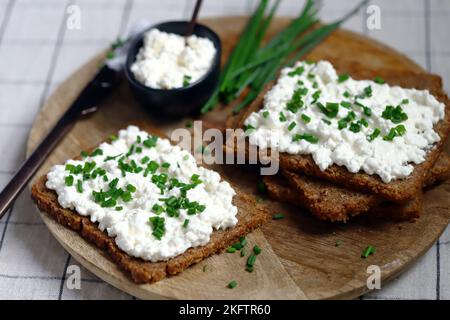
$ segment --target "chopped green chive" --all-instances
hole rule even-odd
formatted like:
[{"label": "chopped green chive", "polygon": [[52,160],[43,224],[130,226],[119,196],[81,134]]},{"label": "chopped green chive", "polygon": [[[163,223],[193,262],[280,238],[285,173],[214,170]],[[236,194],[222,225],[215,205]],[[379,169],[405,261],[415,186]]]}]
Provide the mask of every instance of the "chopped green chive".
[{"label": "chopped green chive", "polygon": [[311,103],[313,103],[318,102],[316,101],[320,98],[321,92],[321,90],[318,90],[314,92],[312,96],[313,99]]},{"label": "chopped green chive", "polygon": [[311,120],[311,118],[305,114],[303,114],[302,113],[301,118],[305,123],[309,123]]},{"label": "chopped green chive", "polygon": [[293,130],[296,125],[296,122],[291,122],[288,127],[288,130],[291,131],[292,131],[292,128]]},{"label": "chopped green chive", "polygon": [[231,246],[237,250],[241,250],[243,247],[242,243],[238,242],[239,243],[235,243],[235,244]]},{"label": "chopped green chive", "polygon": [[162,237],[165,233],[165,218],[156,216],[155,217],[151,217],[149,218],[149,222],[151,223],[153,230],[152,234],[156,239],[161,240]]},{"label": "chopped green chive", "polygon": [[348,123],[348,122],[344,117],[342,120],[341,118],[338,122],[338,129],[341,130],[347,127]]},{"label": "chopped green chive", "polygon": [[126,187],[127,190],[131,192],[135,192],[137,190],[135,186],[131,184],[128,184]]},{"label": "chopped green chive", "polygon": [[132,197],[131,192],[127,191],[128,192],[123,192],[121,195],[121,197],[124,202],[128,202],[132,200]]},{"label": "chopped green chive", "polygon": [[187,87],[189,85],[192,78],[192,77],[188,75],[184,75],[183,78],[183,87]]},{"label": "chopped green chive", "polygon": [[274,214],[272,217],[273,221],[274,220],[284,219],[285,217],[285,215],[280,213],[276,213],[278,214]]},{"label": "chopped green chive", "polygon": [[264,118],[267,118],[269,116],[269,112],[267,110],[262,113],[262,114]]},{"label": "chopped green chive", "polygon": [[202,269],[204,273],[205,272],[207,271],[207,265],[204,265]]},{"label": "chopped green chive", "polygon": [[360,132],[361,128],[360,124],[355,122],[354,122],[350,124],[349,130],[355,133],[356,133]]},{"label": "chopped green chive", "polygon": [[152,207],[152,211],[156,214],[161,214],[164,210],[164,209],[161,205],[157,204],[154,204]]},{"label": "chopped green chive", "polygon": [[103,151],[102,150],[97,148],[98,149],[96,149],[89,155],[92,157],[100,155],[103,155]]},{"label": "chopped green chive", "polygon": [[390,129],[389,133],[385,136],[384,135],[383,140],[388,141],[392,141],[395,137],[404,135],[406,133],[406,129],[403,125],[399,125],[395,127]]},{"label": "chopped green chive", "polygon": [[295,113],[302,107],[304,103],[302,99],[302,96],[305,95],[308,90],[309,89],[304,88],[300,88],[295,90],[290,101],[286,104],[286,107],[290,112]]},{"label": "chopped green chive", "polygon": [[343,94],[344,97],[348,98],[352,95],[347,91],[345,91]]},{"label": "chopped green chive", "polygon": [[322,121],[328,125],[331,125],[332,122],[330,120],[323,118]]},{"label": "chopped green chive", "polygon": [[122,206],[118,206],[114,209],[117,211],[122,211],[123,209],[123,207]]},{"label": "chopped green chive", "polygon": [[250,256],[248,257],[246,265],[250,267],[253,267],[256,261],[256,255],[254,254],[250,254],[252,255],[248,255]]},{"label": "chopped green chive", "polygon": [[114,160],[122,155],[122,154],[122,153],[115,156],[108,156],[105,158],[105,162],[106,161]]},{"label": "chopped green chive", "polygon": [[133,154],[135,147],[134,143],[133,146],[132,144],[129,150],[126,155],[128,157]]},{"label": "chopped green chive", "polygon": [[110,135],[109,138],[111,141],[115,141],[119,138],[115,135]]},{"label": "chopped green chive", "polygon": [[253,247],[253,253],[254,251],[255,255],[259,255],[262,251],[262,249],[256,245]]},{"label": "chopped green chive", "polygon": [[165,162],[161,164],[161,167],[166,169],[170,167],[170,163],[166,162]]},{"label": "chopped green chive", "polygon": [[371,97],[372,95],[372,87],[370,86],[366,86],[368,87],[364,88],[364,93],[366,97]]},{"label": "chopped green chive", "polygon": [[365,127],[369,127],[367,126],[369,125],[366,119],[365,118],[361,118],[358,122],[359,124]]},{"label": "chopped green chive", "polygon": [[318,142],[319,140],[320,139],[315,136],[314,135],[305,133],[306,134],[298,134],[294,135],[293,139],[291,140],[294,142],[301,141],[299,140],[304,140],[314,144]]},{"label": "chopped green chive", "polygon": [[114,179],[108,184],[109,188],[113,189],[116,188],[119,181],[119,180],[120,179],[116,178]]},{"label": "chopped green chive", "polygon": [[409,99],[403,99],[401,102],[401,104],[405,105],[403,104],[408,104],[409,103]]},{"label": "chopped green chive", "polygon": [[85,158],[90,155],[87,153],[89,152],[84,151],[83,151],[80,153],[81,157]]},{"label": "chopped green chive", "polygon": [[193,125],[193,124],[192,120],[187,120],[185,124],[186,129],[187,128],[191,128]]},{"label": "chopped green chive", "polygon": [[372,246],[371,247],[370,245],[366,247],[363,251],[361,255],[361,258],[365,258],[364,259],[368,258],[368,256],[374,254],[376,250],[376,248]]},{"label": "chopped green chive", "polygon": [[255,130],[256,129],[255,127],[251,125],[246,125],[248,126],[245,126],[244,130],[245,134],[249,134]]},{"label": "chopped green chive", "polygon": [[156,146],[157,141],[158,137],[156,136],[149,136],[148,139],[147,139],[143,141],[143,145],[148,148],[151,148]]},{"label": "chopped green chive", "polygon": [[348,80],[349,79],[349,75],[346,73],[339,75],[338,78],[338,83],[342,83]]},{"label": "chopped green chive", "polygon": [[279,116],[279,120],[282,122],[288,121],[287,120],[287,119],[283,112],[280,112]]},{"label": "chopped green chive", "polygon": [[188,225],[190,220],[189,219],[185,219],[183,223],[183,228],[187,228]]},{"label": "chopped green chive", "polygon": [[301,66],[299,67],[298,67],[292,71],[288,73],[288,76],[292,77],[295,76],[300,75],[304,72],[304,68],[305,67]]},{"label": "chopped green chive", "polygon": [[341,101],[340,104],[342,107],[349,109],[351,108],[351,103],[347,101]]},{"label": "chopped green chive", "polygon": [[83,191],[82,181],[81,180],[77,180],[77,191],[80,193],[84,192]]},{"label": "chopped green chive", "polygon": [[234,280],[228,283],[228,288],[232,289],[236,287],[237,286],[237,282]]},{"label": "chopped green chive", "polygon": [[71,175],[70,175],[66,177],[65,178],[65,185],[69,187],[73,185],[74,179],[75,178]]},{"label": "chopped green chive", "polygon": [[385,84],[386,82],[382,77],[378,76],[377,75],[374,79],[374,82],[378,84]]},{"label": "chopped green chive", "polygon": [[236,248],[232,247],[228,247],[226,251],[229,253],[235,253],[237,251]]},{"label": "chopped green chive", "polygon": [[381,131],[379,128],[375,128],[374,130],[367,138],[368,141],[372,141],[378,137],[380,135]]},{"label": "chopped green chive", "polygon": [[337,240],[335,243],[335,247],[339,247],[342,243],[342,241],[341,240]]},{"label": "chopped green chive", "polygon": [[399,125],[395,127],[397,135],[399,136],[403,136],[406,132],[406,129],[404,125]]},{"label": "chopped green chive", "polygon": [[316,104],[321,112],[325,114],[328,118],[334,118],[338,114],[339,108],[339,103],[327,102],[325,106],[321,103],[320,102]]},{"label": "chopped green chive", "polygon": [[388,105],[385,109],[382,114],[382,118],[389,120],[396,124],[407,120],[408,118],[407,114],[403,112],[403,109],[399,106],[395,107]]},{"label": "chopped green chive", "polygon": [[113,59],[115,56],[115,52],[113,51],[108,51],[106,55],[106,59]]}]

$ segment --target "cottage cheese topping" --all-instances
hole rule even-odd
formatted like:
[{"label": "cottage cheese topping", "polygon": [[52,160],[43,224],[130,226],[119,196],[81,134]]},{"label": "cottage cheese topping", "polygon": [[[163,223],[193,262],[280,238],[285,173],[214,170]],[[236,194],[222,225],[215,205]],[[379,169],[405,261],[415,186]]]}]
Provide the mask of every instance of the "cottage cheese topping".
[{"label": "cottage cheese topping", "polygon": [[156,29],[152,29],[144,35],[144,43],[136,57],[136,60],[131,67],[131,70],[138,81],[147,86],[152,88],[163,89],[169,89],[183,87],[198,80],[206,74],[211,66],[216,52],[216,48],[211,40],[193,35],[188,37],[186,42],[185,37],[175,34],[163,32]]},{"label": "cottage cheese topping", "polygon": [[80,160],[68,160],[65,165],[55,165],[48,174],[46,187],[57,192],[59,204],[65,208],[75,209],[78,214],[90,217],[91,221],[96,222],[101,230],[106,230],[109,236],[114,237],[118,247],[130,255],[154,262],[169,259],[182,253],[189,248],[204,245],[209,242],[213,229],[223,229],[237,225],[237,208],[231,203],[235,193],[228,182],[222,181],[218,173],[198,166],[191,154],[177,146],[172,146],[168,140],[153,138],[133,125],[125,130],[121,130],[116,140],[111,143],[102,143],[94,153]]},{"label": "cottage cheese topping", "polygon": [[368,174],[378,174],[385,183],[409,176],[413,170],[413,164],[418,164],[424,161],[427,153],[440,138],[433,128],[434,124],[444,118],[445,106],[426,90],[405,89],[397,86],[390,86],[379,78],[374,81],[357,81],[346,75],[338,75],[332,65],[326,61],[316,63],[298,62],[294,67],[283,69],[277,83],[265,96],[263,109],[250,115],[245,122],[250,142],[262,148],[271,147],[290,154],[310,154],[322,171],[334,164],[346,167],[349,171],[354,173],[361,170]]}]

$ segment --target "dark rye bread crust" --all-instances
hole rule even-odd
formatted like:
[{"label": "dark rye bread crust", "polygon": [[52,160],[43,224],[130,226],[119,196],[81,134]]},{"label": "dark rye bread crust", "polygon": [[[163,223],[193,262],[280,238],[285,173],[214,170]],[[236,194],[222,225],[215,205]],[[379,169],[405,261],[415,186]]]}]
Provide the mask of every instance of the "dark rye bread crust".
[{"label": "dark rye bread crust", "polygon": [[[285,172],[281,175],[264,177],[269,196],[279,201],[283,201],[306,208],[317,217],[322,220],[339,221],[345,221],[354,216],[367,212],[371,215],[376,215],[385,217],[389,217],[396,220],[414,219],[419,218],[422,199],[422,192],[420,192],[413,198],[407,202],[402,204],[386,201],[377,195],[358,192],[334,185],[326,181],[316,179],[290,172]],[[448,178],[450,171],[450,159],[448,155],[442,154],[430,172],[426,180],[426,186],[430,186],[438,181],[444,180]]]},{"label": "dark rye bread crust", "polygon": [[[241,236],[244,236],[268,220],[269,215],[257,201],[254,197],[238,191],[233,199],[233,203],[238,209],[237,218],[238,222],[235,227],[224,230],[214,230],[208,243],[204,246],[192,248],[177,256],[166,261],[158,262],[151,262],[130,256],[119,248],[113,239],[99,229],[96,223],[91,222],[89,218],[79,215],[73,210],[64,208],[59,205],[56,192],[47,188],[45,185],[47,178],[45,174],[32,186],[31,195],[40,210],[44,212],[59,223],[79,233],[81,237],[97,246],[101,250],[105,251],[118,267],[130,275],[134,283],[151,283],[156,282],[170,275],[176,275],[191,266],[214,254],[222,251],[237,242]],[[139,124],[141,128],[152,134],[163,136],[161,132],[143,125]]]},{"label": "dark rye bread crust", "polygon": [[[406,73],[383,74],[384,79],[391,85],[399,85],[406,88],[427,89],[440,101],[446,105],[445,112],[445,118],[433,127],[441,139],[428,154],[426,160],[418,165],[414,165],[414,170],[410,176],[405,179],[399,180],[395,180],[389,183],[385,183],[376,175],[369,175],[363,172],[351,173],[344,167],[333,165],[322,172],[310,155],[292,155],[285,153],[280,153],[279,158],[280,167],[289,171],[301,173],[333,182],[354,190],[363,191],[377,194],[386,199],[399,202],[413,198],[420,190],[423,186],[427,171],[431,168],[441,153],[446,140],[450,131],[450,101],[442,90],[442,82],[440,76],[421,73],[416,73],[404,72]],[[237,128],[243,128],[243,124],[245,120],[251,113],[259,110],[262,106],[265,93],[274,85],[271,82],[265,89],[242,114],[230,118],[227,123],[230,127]],[[351,68],[347,72],[356,78],[373,78],[379,74],[372,71],[363,71],[358,68]],[[227,151],[236,151],[226,147]]]},{"label": "dark rye bread crust", "polygon": [[[395,221],[404,220],[414,220],[420,216],[420,211],[422,203],[422,192],[419,192],[415,197],[404,204],[398,204],[390,202],[386,202],[385,204],[376,205],[367,211],[342,211],[338,212],[316,211],[308,211],[320,220],[334,222],[345,222],[354,217],[363,214],[384,218]],[[297,192],[289,186],[285,179],[281,176],[268,176],[264,178],[264,182],[269,195],[274,200],[287,203],[307,209],[304,203]]]}]

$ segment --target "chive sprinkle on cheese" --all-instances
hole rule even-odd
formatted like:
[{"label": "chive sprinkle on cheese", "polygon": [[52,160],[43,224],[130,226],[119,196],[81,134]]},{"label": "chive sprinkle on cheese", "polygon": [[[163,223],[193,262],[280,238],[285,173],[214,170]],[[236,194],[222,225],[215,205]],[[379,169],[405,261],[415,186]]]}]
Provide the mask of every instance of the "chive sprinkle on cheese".
[{"label": "chive sprinkle on cheese", "polygon": [[365,259],[369,257],[369,255],[371,255],[375,253],[376,249],[374,246],[369,245],[369,246],[366,247],[363,251],[361,255],[362,256],[360,257]]}]

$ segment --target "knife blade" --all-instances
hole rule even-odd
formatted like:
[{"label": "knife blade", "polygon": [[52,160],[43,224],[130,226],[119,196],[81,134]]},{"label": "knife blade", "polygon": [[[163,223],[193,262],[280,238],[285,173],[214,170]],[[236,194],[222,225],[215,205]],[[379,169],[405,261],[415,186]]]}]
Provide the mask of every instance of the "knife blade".
[{"label": "knife blade", "polygon": [[105,64],[98,72],[90,82],[86,85],[77,98],[57,122],[47,135],[30,156],[22,164],[13,177],[0,194],[0,219],[4,216],[14,201],[33,176],[37,170],[60,141],[70,130],[80,118],[84,117],[97,111],[98,105],[101,101],[111,94],[120,81],[120,70],[112,68]]}]

